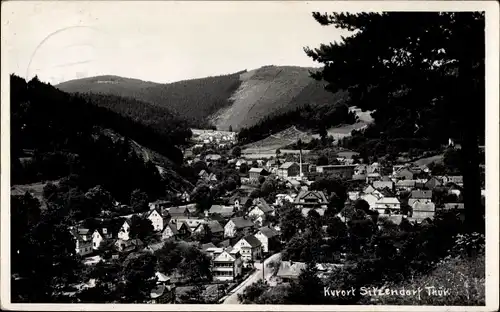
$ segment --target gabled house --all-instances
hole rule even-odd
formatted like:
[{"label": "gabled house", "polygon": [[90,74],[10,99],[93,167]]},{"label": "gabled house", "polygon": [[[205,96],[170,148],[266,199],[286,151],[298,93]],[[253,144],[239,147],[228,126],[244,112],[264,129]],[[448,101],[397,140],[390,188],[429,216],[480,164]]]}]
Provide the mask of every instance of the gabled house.
[{"label": "gabled house", "polygon": [[249,179],[251,183],[257,183],[260,177],[264,177],[268,176],[269,173],[263,168],[251,168],[249,171]]},{"label": "gabled house", "polygon": [[182,234],[180,230],[182,225],[185,224],[189,229],[191,233],[201,224],[205,224],[207,221],[203,219],[177,219],[176,222],[178,231],[182,236]]},{"label": "gabled house", "polygon": [[254,227],[254,223],[249,219],[245,217],[238,217],[236,218],[232,218],[224,227],[224,237],[233,237],[237,235],[235,234],[248,232]]},{"label": "gabled house", "polygon": [[172,238],[176,238],[178,236],[179,232],[178,232],[176,224],[170,223],[168,223],[165,227],[162,232],[162,239],[164,240]]},{"label": "gabled house", "polygon": [[374,188],[380,191],[381,190],[386,189],[386,188],[392,191],[394,190],[394,182],[392,181],[374,181],[372,185],[373,187]]},{"label": "gabled house", "polygon": [[108,239],[112,238],[111,234],[106,227],[104,227],[100,229],[95,229],[93,233],[92,234],[92,246],[94,250],[100,249],[101,245]]},{"label": "gabled house", "polygon": [[411,193],[408,203],[411,207],[414,203],[418,202],[424,204],[430,203],[432,200],[432,191],[430,190],[413,190]]},{"label": "gabled house", "polygon": [[261,227],[256,234],[254,234],[255,238],[256,238],[260,241],[262,245],[262,249],[263,253],[266,253],[279,250],[280,246],[279,232],[275,230],[275,229],[268,226],[264,227]]},{"label": "gabled house", "polygon": [[125,220],[119,231],[117,236],[119,240],[123,240],[125,241],[129,240],[130,230],[130,220],[128,219],[126,220]]},{"label": "gabled house", "polygon": [[144,251],[151,253],[153,253],[153,254],[159,250],[165,245],[165,241],[161,241],[156,243],[150,244],[144,248]]},{"label": "gabled house", "polygon": [[84,256],[90,254],[93,250],[92,241],[89,229],[82,228],[78,228],[70,227],[69,229],[74,239],[75,243],[75,250],[77,255]]},{"label": "gabled house", "polygon": [[193,231],[186,221],[182,221],[178,227],[178,235],[183,238],[186,238],[191,236]]},{"label": "gabled house", "polygon": [[119,239],[115,242],[115,245],[116,249],[120,252],[129,252],[136,251],[142,249],[144,245],[142,241],[139,239],[135,239],[125,240]]},{"label": "gabled house", "polygon": [[246,266],[251,262],[256,260],[261,257],[262,253],[262,245],[261,241],[257,239],[254,235],[247,235],[239,240],[234,246],[232,250],[240,252],[243,261],[245,266]]},{"label": "gabled house", "polygon": [[400,202],[397,198],[393,197],[384,197],[379,200],[375,203],[374,208],[376,210],[381,214],[385,214],[387,209],[388,210],[392,213],[392,212],[396,212],[400,210]]},{"label": "gabled house", "polygon": [[235,208],[231,206],[213,205],[212,205],[208,212],[209,215],[218,214],[222,216],[224,218],[229,218],[233,216],[235,212]]},{"label": "gabled house", "polygon": [[242,262],[241,254],[237,251],[231,250],[230,252],[225,250],[220,253],[215,255],[215,257],[212,262],[212,274],[214,279],[220,281],[233,281],[242,274]]},{"label": "gabled house", "polygon": [[214,238],[222,238],[224,233],[224,229],[218,221],[214,220],[210,220],[205,223],[200,223],[193,231],[193,233],[196,233],[204,235],[207,233],[207,228],[209,232],[210,230],[210,235]]},{"label": "gabled house", "polygon": [[262,217],[265,219],[266,214],[267,215],[274,215],[274,209],[268,205],[266,201],[260,198],[256,200],[256,205],[248,212],[248,216],[251,217]]},{"label": "gabled house", "polygon": [[295,205],[300,208],[327,208],[328,202],[325,195],[322,191],[301,191],[297,196],[294,201],[294,205]]},{"label": "gabled house", "polygon": [[191,215],[191,213],[189,209],[185,206],[180,206],[182,207],[171,207],[168,212],[170,216],[173,221],[180,219],[186,219],[190,217]]},{"label": "gabled house", "polygon": [[437,187],[442,186],[442,182],[436,177],[432,177],[426,182],[425,182],[424,186],[430,190],[432,190]]},{"label": "gabled house", "polygon": [[425,203],[416,202],[412,207],[412,211],[411,218],[414,219],[419,222],[427,218],[434,219],[435,213],[435,204],[431,202]]},{"label": "gabled house", "polygon": [[279,178],[285,179],[291,177],[298,177],[300,173],[300,165],[295,162],[286,162],[280,166],[277,172]]},{"label": "gabled house", "polygon": [[359,198],[364,200],[369,204],[371,209],[375,209],[375,205],[378,200],[382,198],[374,194],[362,194]]},{"label": "gabled house", "polygon": [[414,177],[414,172],[407,168],[401,168],[401,169],[395,172],[394,177],[397,179],[408,180],[412,180]]},{"label": "gabled house", "polygon": [[151,209],[147,214],[146,218],[150,220],[153,226],[154,230],[158,232],[163,230],[165,227],[165,225],[169,223],[169,217],[163,216],[162,215],[157,209]]}]

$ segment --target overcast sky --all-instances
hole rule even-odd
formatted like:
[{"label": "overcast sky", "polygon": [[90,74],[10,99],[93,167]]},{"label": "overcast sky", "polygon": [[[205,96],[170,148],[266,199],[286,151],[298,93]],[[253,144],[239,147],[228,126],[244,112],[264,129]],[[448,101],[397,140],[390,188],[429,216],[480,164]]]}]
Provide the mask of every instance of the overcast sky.
[{"label": "overcast sky", "polygon": [[277,2],[162,2],[102,1],[91,3],[82,1],[42,2],[14,1],[2,4],[2,27],[8,43],[6,47],[9,72],[30,78],[36,74],[42,80],[53,84],[77,78],[108,74],[159,82],[167,82],[236,72],[245,69],[253,69],[265,65],[320,66],[306,56],[303,50],[304,46],[316,47],[320,44],[340,39],[341,34],[348,34],[332,27],[322,27],[312,17],[311,12],[317,10],[322,12],[340,10],[339,3],[325,2],[295,2],[291,3]]}]

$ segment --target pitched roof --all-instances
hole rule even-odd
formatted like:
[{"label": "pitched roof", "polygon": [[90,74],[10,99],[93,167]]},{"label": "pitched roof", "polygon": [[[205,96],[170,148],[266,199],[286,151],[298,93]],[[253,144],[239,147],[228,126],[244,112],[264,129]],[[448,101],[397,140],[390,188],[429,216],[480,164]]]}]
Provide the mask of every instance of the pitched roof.
[{"label": "pitched roof", "polygon": [[171,216],[178,215],[182,215],[189,211],[189,210],[186,206],[183,206],[179,207],[172,207],[169,209],[169,213]]},{"label": "pitched roof", "polygon": [[244,236],[244,240],[248,242],[252,248],[254,248],[259,247],[262,243],[253,235],[249,235],[245,237]]},{"label": "pitched roof", "polygon": [[168,223],[168,225],[167,223],[163,231],[165,231],[166,228],[170,228],[173,234],[176,235],[178,234],[177,226],[172,223]]},{"label": "pitched roof", "polygon": [[380,199],[375,203],[380,204],[398,204],[400,203],[398,199],[394,197],[385,197]]},{"label": "pitched roof", "polygon": [[310,211],[311,210],[315,210],[321,216],[323,216],[326,210],[327,209],[321,208],[302,208],[301,211],[302,215],[307,216]]},{"label": "pitched roof", "polygon": [[249,171],[249,173],[260,173],[265,172],[265,169],[263,168],[251,168]]},{"label": "pitched roof", "polygon": [[291,166],[295,164],[295,165],[299,165],[295,162],[287,162],[283,163],[280,167],[280,169],[287,169],[291,167]]},{"label": "pitched roof", "polygon": [[325,204],[329,201],[327,201],[326,197],[322,191],[302,191],[296,196],[295,201],[295,203],[299,203],[301,199],[303,199],[307,197],[316,199],[321,203],[325,203]]},{"label": "pitched roof", "polygon": [[435,210],[435,204],[433,203],[425,203],[417,202],[411,207],[413,208],[413,212],[421,211],[422,213],[423,211],[430,212],[434,212]]},{"label": "pitched roof", "polygon": [[201,250],[204,251],[205,251],[210,248],[216,248],[216,246],[211,242],[204,244],[201,245]]},{"label": "pitched roof", "polygon": [[272,212],[274,209],[268,205],[268,204],[265,200],[265,199],[260,198],[258,199],[257,200],[257,207],[258,207],[265,213]]},{"label": "pitched roof", "polygon": [[254,223],[249,219],[248,219],[241,217],[235,217],[237,218],[232,218],[231,220],[235,225],[236,228],[243,228],[250,227],[254,226]]},{"label": "pitched roof", "polygon": [[210,229],[210,230],[212,233],[216,233],[223,232],[224,230],[224,229],[220,223],[216,220],[209,220],[207,224]]},{"label": "pitched roof", "polygon": [[411,193],[411,198],[418,199],[431,199],[432,197],[432,191],[430,190],[413,190]]},{"label": "pitched roof", "polygon": [[230,206],[214,205],[213,204],[209,210],[210,215],[211,214],[213,214],[217,213],[223,215],[223,216],[226,215],[232,216],[230,215],[234,214],[234,207]]},{"label": "pitched roof", "polygon": [[259,228],[259,232],[261,233],[268,238],[271,238],[279,235],[279,233],[275,230],[267,226],[265,227],[263,227]]},{"label": "pitched roof", "polygon": [[402,186],[409,187],[414,186],[416,185],[416,181],[414,180],[401,180],[396,183],[397,186]]},{"label": "pitched roof", "polygon": [[300,262],[282,261],[280,265],[280,267],[277,274],[278,277],[293,278],[297,278],[306,267],[306,263]]}]

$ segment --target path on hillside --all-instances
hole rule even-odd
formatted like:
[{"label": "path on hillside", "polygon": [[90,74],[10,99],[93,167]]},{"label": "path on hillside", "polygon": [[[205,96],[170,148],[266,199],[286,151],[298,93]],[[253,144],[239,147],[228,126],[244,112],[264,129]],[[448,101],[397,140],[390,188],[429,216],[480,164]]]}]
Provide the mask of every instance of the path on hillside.
[{"label": "path on hillside", "polygon": [[[256,271],[251,275],[244,281],[230,292],[223,302],[223,304],[241,304],[238,300],[238,294],[242,294],[246,288],[257,281],[262,279],[262,275],[263,265],[262,263],[255,263]],[[267,267],[268,264],[273,261],[278,259],[282,254],[278,253],[264,260],[264,272],[265,278],[269,283],[269,280],[272,275],[272,269]]]}]

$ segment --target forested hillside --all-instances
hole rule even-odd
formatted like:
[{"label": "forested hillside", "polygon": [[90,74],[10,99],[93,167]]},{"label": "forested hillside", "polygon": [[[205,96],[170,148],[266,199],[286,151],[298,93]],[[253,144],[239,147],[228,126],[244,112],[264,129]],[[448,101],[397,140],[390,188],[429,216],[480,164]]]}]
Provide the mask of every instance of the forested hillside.
[{"label": "forested hillside", "polygon": [[[191,127],[211,127],[206,118],[221,108],[231,104],[230,99],[231,95],[240,85],[239,73],[233,74],[182,81],[166,84],[153,83],[132,79],[113,76],[103,76],[74,80],[62,83],[56,86],[61,90],[73,93],[90,93],[108,95],[117,95],[123,97],[131,98],[157,106],[160,108],[166,108],[186,119]],[[123,110],[115,106],[112,108],[121,111]]]},{"label": "forested hillside", "polygon": [[[155,165],[137,154],[131,145],[129,138],[164,155],[179,165],[182,161],[182,152],[176,147],[190,137],[190,131],[180,122],[176,122],[172,119],[160,130],[148,127],[128,117],[122,116],[102,107],[93,104],[91,99],[65,93],[47,84],[40,82],[36,77],[28,82],[19,77],[11,75],[11,179],[12,184],[24,184],[70,177],[71,185],[84,191],[99,184],[110,192],[113,197],[124,202],[129,202],[132,191],[141,190],[152,198],[161,196],[170,180],[162,179]],[[112,129],[124,137],[118,140],[114,140],[103,132],[103,128]]]}]

